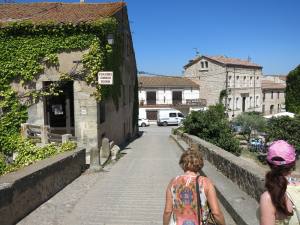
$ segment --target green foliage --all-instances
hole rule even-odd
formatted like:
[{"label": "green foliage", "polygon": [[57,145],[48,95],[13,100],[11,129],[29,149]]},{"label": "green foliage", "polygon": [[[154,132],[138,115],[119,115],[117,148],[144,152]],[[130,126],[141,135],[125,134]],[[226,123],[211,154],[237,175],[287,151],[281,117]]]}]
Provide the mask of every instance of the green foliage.
[{"label": "green foliage", "polygon": [[249,140],[252,131],[258,131],[262,132],[265,131],[266,127],[266,119],[262,117],[259,113],[251,112],[244,112],[246,113],[239,114],[233,121],[233,123],[242,127],[242,132],[246,137],[247,140]]},{"label": "green foliage", "polygon": [[300,65],[298,65],[298,67],[293,70],[288,74],[286,84],[287,84],[286,91],[286,100],[285,98],[286,107],[287,111],[295,113],[300,114],[300,69]]},{"label": "green foliage", "polygon": [[241,151],[238,140],[235,139],[230,127],[228,120],[225,115],[225,110],[223,104],[219,104],[214,106],[210,106],[208,111],[193,112],[185,119],[183,123],[184,127],[184,131],[190,134],[195,135],[220,147],[224,149],[237,155],[239,155]]},{"label": "green foliage", "polygon": [[0,175],[6,173],[14,171],[25,166],[27,166],[37,161],[39,161],[60,153],[73,150],[77,147],[75,142],[67,142],[60,145],[49,144],[45,146],[41,147],[39,147],[35,145],[28,140],[18,139],[18,143],[16,151],[17,152],[17,156],[15,160],[12,164],[6,164],[4,160],[1,159],[1,154],[0,157]]},{"label": "green foliage", "polygon": [[221,91],[219,97],[219,103],[222,103],[223,99],[227,97],[228,96],[227,89],[226,91],[225,89]]},{"label": "green foliage", "polygon": [[[117,108],[118,106],[118,97],[120,96],[122,83],[120,74],[121,54],[122,44],[121,39],[118,35],[118,25],[116,19],[112,18],[86,23],[76,24],[56,24],[51,22],[35,24],[30,22],[18,22],[6,24],[0,24],[0,47],[1,51],[0,58],[0,107],[3,113],[0,118],[0,151],[6,155],[10,155],[20,146],[19,135],[20,124],[25,122],[27,118],[27,107],[19,103],[19,98],[9,85],[14,81],[24,85],[28,83],[34,82],[43,71],[45,66],[58,66],[58,54],[62,52],[90,49],[89,53],[84,57],[84,67],[87,73],[83,79],[89,84],[96,86],[97,92],[95,95],[97,100],[101,100],[101,96],[107,97],[112,96]],[[41,97],[51,95],[58,95],[60,91],[59,88],[64,81],[77,79],[69,74],[61,74],[61,78],[59,82],[55,82],[46,89],[38,91],[32,91],[25,93],[24,97],[30,97],[34,102]],[[114,70],[114,86],[101,88],[97,83],[97,72],[101,70]],[[107,44],[107,34],[115,34],[115,44],[111,46]]]},{"label": "green foliage", "polygon": [[290,144],[294,145],[297,151],[300,152],[300,115],[296,115],[295,118],[291,118],[287,116],[279,117],[278,118],[272,117],[268,122],[267,132],[268,134],[268,141],[272,141],[281,139],[284,140],[288,141]]}]

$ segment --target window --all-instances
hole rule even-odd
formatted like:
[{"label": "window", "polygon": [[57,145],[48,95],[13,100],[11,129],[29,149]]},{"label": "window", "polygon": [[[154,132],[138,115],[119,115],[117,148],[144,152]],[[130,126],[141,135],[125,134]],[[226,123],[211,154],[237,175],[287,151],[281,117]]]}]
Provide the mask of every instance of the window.
[{"label": "window", "polygon": [[259,105],[259,101],[258,103],[259,97],[260,96],[256,96],[256,100],[255,104],[257,108]]},{"label": "window", "polygon": [[278,104],[277,109],[278,114],[280,111],[280,104]]},{"label": "window", "polygon": [[234,108],[239,109],[239,98],[237,96],[236,101],[236,107]]},{"label": "window", "polygon": [[253,84],[253,77],[250,77],[250,86],[254,85]]},{"label": "window", "polygon": [[176,117],[176,113],[169,113],[169,117]]},{"label": "window", "polygon": [[156,92],[154,91],[147,91],[146,94],[146,101],[147,105],[155,105],[156,103]]},{"label": "window", "polygon": [[277,95],[278,100],[280,96],[280,92],[278,90]]},{"label": "window", "polygon": [[172,104],[176,105],[181,104],[182,104],[182,91],[172,91]]},{"label": "window", "polygon": [[105,122],[105,103],[106,102],[102,101],[99,103],[100,117],[100,124],[104,122]]},{"label": "window", "polygon": [[178,113],[178,117],[184,118],[183,117],[185,116],[181,113]]},{"label": "window", "polygon": [[246,76],[244,76],[243,81],[244,87],[246,87],[247,86],[246,81]]},{"label": "window", "polygon": [[273,99],[273,91],[271,91],[271,99]]},{"label": "window", "polygon": [[229,76],[228,79],[229,81],[228,85],[230,88],[231,84],[231,78],[233,77]]},{"label": "window", "polygon": [[201,64],[201,68],[204,68],[204,62],[202,60]]},{"label": "window", "polygon": [[231,109],[231,98],[228,98],[228,109]]},{"label": "window", "polygon": [[236,86],[239,86],[239,76],[237,76],[236,79]]},{"label": "window", "polygon": [[263,101],[265,101],[266,94],[264,92],[263,95]]},{"label": "window", "polygon": [[208,63],[209,62],[205,61],[205,67],[208,68]]}]

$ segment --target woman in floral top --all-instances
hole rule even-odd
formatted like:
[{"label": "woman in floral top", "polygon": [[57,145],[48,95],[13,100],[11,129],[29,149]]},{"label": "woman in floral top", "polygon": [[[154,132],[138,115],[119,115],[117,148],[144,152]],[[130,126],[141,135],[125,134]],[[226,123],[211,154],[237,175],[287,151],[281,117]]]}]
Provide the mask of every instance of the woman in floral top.
[{"label": "woman in floral top", "polygon": [[[182,154],[179,162],[180,166],[184,170],[184,174],[176,177],[171,180],[166,191],[166,201],[163,219],[163,225],[175,224],[178,225],[195,225],[202,224],[198,222],[197,209],[196,179],[196,178],[203,165],[203,160],[201,152],[189,149]],[[222,211],[220,210],[214,186],[208,178],[200,176],[198,180],[199,184],[201,203],[201,220],[206,221],[209,210],[208,205],[217,224],[222,225],[226,225]]]}]

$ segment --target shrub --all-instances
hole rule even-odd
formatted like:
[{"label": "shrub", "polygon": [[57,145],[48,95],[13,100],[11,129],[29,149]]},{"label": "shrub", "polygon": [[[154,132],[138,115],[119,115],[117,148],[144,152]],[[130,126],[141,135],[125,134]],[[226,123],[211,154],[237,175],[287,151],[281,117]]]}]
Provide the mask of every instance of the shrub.
[{"label": "shrub", "polygon": [[272,141],[280,139],[288,141],[290,144],[294,145],[298,153],[300,153],[300,115],[296,115],[295,118],[291,118],[287,116],[279,117],[278,118],[272,117],[268,122],[267,130],[268,136],[268,141]]},{"label": "shrub", "polygon": [[67,142],[60,145],[50,144],[40,147],[36,146],[28,140],[27,139],[23,139],[19,137],[16,146],[17,146],[16,151],[17,155],[15,161],[11,164],[6,164],[4,158],[3,161],[0,154],[0,175],[6,173],[14,171],[25,166],[27,166],[37,161],[42,160],[57,154],[60,153],[72,150],[74,150],[77,146],[75,142]]},{"label": "shrub", "polygon": [[241,150],[239,146],[239,140],[235,139],[230,127],[228,120],[225,115],[225,110],[223,104],[218,104],[214,106],[210,106],[208,110],[206,111],[193,112],[189,115],[187,117],[183,123],[184,127],[184,131],[190,134],[195,135],[220,147],[227,151],[231,152],[239,156]]}]

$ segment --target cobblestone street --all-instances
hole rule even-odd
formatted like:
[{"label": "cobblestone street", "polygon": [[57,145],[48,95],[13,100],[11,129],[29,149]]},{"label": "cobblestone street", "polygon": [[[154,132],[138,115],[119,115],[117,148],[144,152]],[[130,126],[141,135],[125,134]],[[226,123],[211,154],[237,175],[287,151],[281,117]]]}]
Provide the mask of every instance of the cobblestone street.
[{"label": "cobblestone street", "polygon": [[[46,224],[58,224],[111,225],[115,224],[130,225],[138,224],[141,225],[162,224],[162,216],[165,198],[165,188],[172,176],[182,173],[178,165],[178,159],[181,152],[174,142],[168,137],[172,127],[156,127],[156,125],[152,125],[144,129],[144,135],[127,146],[127,148],[122,152],[127,153],[116,164],[106,167],[107,172],[92,174],[86,174],[81,176],[56,195],[18,223],[19,225]],[[234,224],[227,214],[227,224]]]}]

